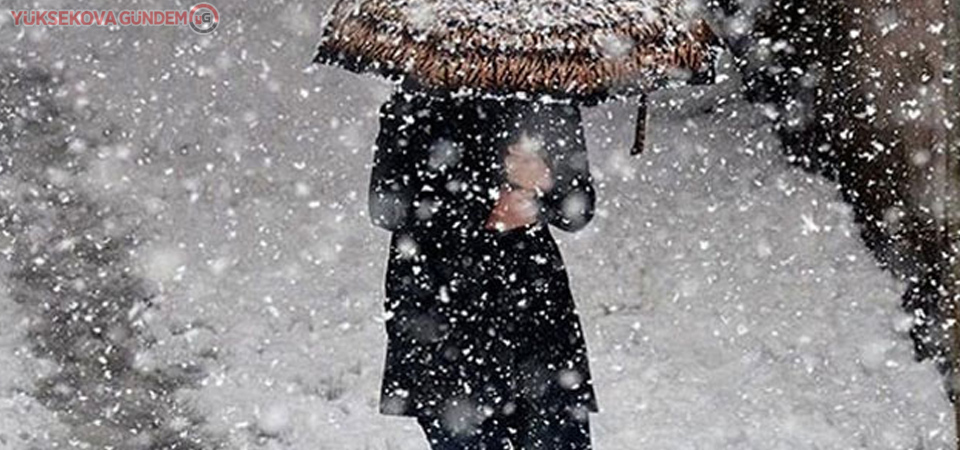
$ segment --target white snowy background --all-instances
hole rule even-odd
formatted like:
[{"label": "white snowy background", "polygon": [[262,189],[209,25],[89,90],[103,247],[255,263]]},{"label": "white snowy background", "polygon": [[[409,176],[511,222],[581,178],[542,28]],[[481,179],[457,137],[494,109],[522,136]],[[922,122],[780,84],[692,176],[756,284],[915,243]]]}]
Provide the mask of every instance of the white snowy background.
[{"label": "white snowy background", "polygon": [[[203,429],[232,449],[424,450],[428,447],[414,421],[375,413],[384,347],[382,304],[388,233],[370,226],[365,201],[378,108],[391,92],[387,82],[310,65],[327,2],[251,1],[216,2],[222,22],[214,35],[200,36],[185,27],[15,28],[5,9],[119,9],[114,2],[5,2],[0,19],[0,56],[6,64],[41,66],[61,75],[65,88],[59,101],[89,117],[86,134],[112,133],[114,143],[84,149],[88,169],[79,176],[91,196],[138,210],[150,225],[150,241],[136,251],[137,270],[158,293],[145,321],[158,343],[136,356],[139,371],[183,363],[203,368],[200,385],[176,393],[206,419]],[[696,89],[657,95],[649,145],[642,157],[628,156],[635,108],[630,104],[612,104],[585,110],[592,168],[599,191],[599,214],[584,231],[571,235],[557,231],[584,326],[601,412],[591,418],[596,449],[949,449],[954,434],[951,408],[932,363],[915,363],[907,332],[911,319],[898,308],[902,285],[878,267],[858,237],[849,207],[840,201],[835,184],[789,166],[760,109],[738,98],[735,77],[686,103]],[[83,448],[83,439],[30,396],[36,376],[52,369],[27,349],[24,311],[0,294],[0,449],[45,448],[68,441]],[[193,4],[176,1],[124,2],[122,8],[186,9]]]}]

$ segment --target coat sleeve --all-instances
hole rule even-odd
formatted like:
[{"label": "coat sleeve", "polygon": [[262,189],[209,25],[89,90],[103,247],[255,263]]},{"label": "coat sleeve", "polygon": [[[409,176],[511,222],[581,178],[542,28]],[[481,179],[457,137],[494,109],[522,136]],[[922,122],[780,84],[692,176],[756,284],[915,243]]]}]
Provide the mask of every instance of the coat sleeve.
[{"label": "coat sleeve", "polygon": [[580,112],[577,107],[569,105],[544,105],[547,110],[546,119],[539,124],[544,127],[543,133],[546,138],[544,144],[554,182],[552,188],[540,197],[540,215],[548,223],[564,231],[573,232],[584,228],[591,220],[594,214],[595,202],[595,194],[592,177],[589,170],[588,155],[582,128]]},{"label": "coat sleeve", "polygon": [[375,144],[374,157],[368,192],[368,210],[371,222],[377,226],[390,231],[401,231],[410,227],[415,220],[416,199],[422,188],[418,174],[421,158],[415,140],[411,134],[412,127],[411,119],[415,113],[415,104],[404,97],[402,93],[398,92],[380,108],[380,130]]}]

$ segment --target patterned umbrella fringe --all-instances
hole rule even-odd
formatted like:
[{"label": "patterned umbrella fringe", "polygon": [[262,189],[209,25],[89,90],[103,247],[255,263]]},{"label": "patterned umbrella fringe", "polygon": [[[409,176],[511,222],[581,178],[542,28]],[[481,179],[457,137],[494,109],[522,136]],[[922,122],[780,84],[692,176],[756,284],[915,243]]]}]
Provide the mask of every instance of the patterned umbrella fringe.
[{"label": "patterned umbrella fringe", "polygon": [[[546,30],[541,33],[527,33],[522,36],[523,45],[504,45],[504,40],[487,36],[475,29],[451,28],[441,36],[416,32],[381,19],[386,12],[377,11],[377,15],[366,13],[335,14],[322,39],[315,62],[336,64],[356,72],[372,71],[389,77],[410,76],[416,83],[435,89],[452,91],[476,89],[487,92],[524,92],[548,94],[563,98],[592,98],[617,93],[652,89],[663,79],[699,71],[709,56],[712,33],[704,21],[696,21],[689,32],[666,33],[664,24],[656,22],[599,30],[613,36],[628,36],[634,42],[623,55],[608,56],[601,54],[594,37],[598,31],[584,32],[578,29]],[[500,48],[492,47],[491,42],[499,42]],[[564,47],[557,46],[556,42],[566,42]]]}]

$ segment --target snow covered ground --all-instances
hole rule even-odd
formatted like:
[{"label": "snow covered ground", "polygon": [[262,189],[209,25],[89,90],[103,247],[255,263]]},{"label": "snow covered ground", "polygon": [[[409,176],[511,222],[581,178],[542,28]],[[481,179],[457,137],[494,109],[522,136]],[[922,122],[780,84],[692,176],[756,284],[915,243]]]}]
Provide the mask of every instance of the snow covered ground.
[{"label": "snow covered ground", "polygon": [[[324,4],[240,1],[217,5],[223,22],[212,37],[199,37],[186,28],[18,29],[0,14],[0,43],[6,61],[21,60],[62,72],[69,92],[65,100],[90,118],[90,126],[118,137],[115,144],[89,149],[88,191],[106,200],[135,206],[149,219],[153,239],[137,252],[138,269],[161,293],[144,320],[159,342],[137,356],[140,370],[180,364],[202,368],[201,386],[177,392],[207,418],[205,429],[234,449],[424,450],[427,445],[411,419],[378,416],[376,406],[384,343],[381,302],[388,235],[368,224],[365,193],[378,105],[390,94],[387,83],[309,66]],[[690,108],[655,108],[648,151],[637,159],[626,154],[632,130],[631,105],[614,104],[588,110],[585,115],[594,174],[599,188],[599,214],[587,229],[573,236],[557,231],[587,335],[601,412],[592,419],[597,449],[950,449],[954,421],[938,375],[930,363],[915,364],[906,331],[910,319],[898,309],[900,285],[877,266],[858,238],[849,208],[839,201],[835,185],[788,166],[759,110],[735,99],[707,115]],[[0,296],[0,450],[26,448],[9,436],[63,431],[44,410],[24,421],[20,412],[40,407],[21,394],[38,368],[22,353],[24,331],[15,306]],[[172,7],[161,2],[142,2],[137,7]],[[44,2],[50,10],[68,2]]]},{"label": "snow covered ground", "polygon": [[6,293],[0,293],[0,450],[46,449],[50,442],[61,440],[67,436],[67,427],[60,423],[52,412],[45,409],[30,393],[34,388],[33,384],[35,377],[48,373],[51,367],[30,356],[30,351],[26,336],[26,324],[18,306],[9,299]]}]

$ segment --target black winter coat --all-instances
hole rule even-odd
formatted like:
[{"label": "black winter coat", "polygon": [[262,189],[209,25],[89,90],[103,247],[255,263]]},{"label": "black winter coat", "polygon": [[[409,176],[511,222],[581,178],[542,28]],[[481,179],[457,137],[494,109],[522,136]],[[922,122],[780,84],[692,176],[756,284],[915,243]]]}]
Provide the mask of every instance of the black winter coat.
[{"label": "black winter coat", "polygon": [[[575,412],[597,411],[581,324],[574,305],[564,264],[547,223],[566,231],[579,230],[592,218],[595,199],[579,113],[577,106],[510,100],[455,99],[399,90],[382,108],[369,192],[369,209],[372,223],[393,232],[385,282],[388,344],[380,397],[380,412],[392,415],[475,415],[510,411],[518,397],[541,409],[575,408]],[[554,177],[554,187],[540,197],[540,223],[504,232],[483,228],[505,179],[502,152],[524,134],[543,143],[541,149]]]}]

